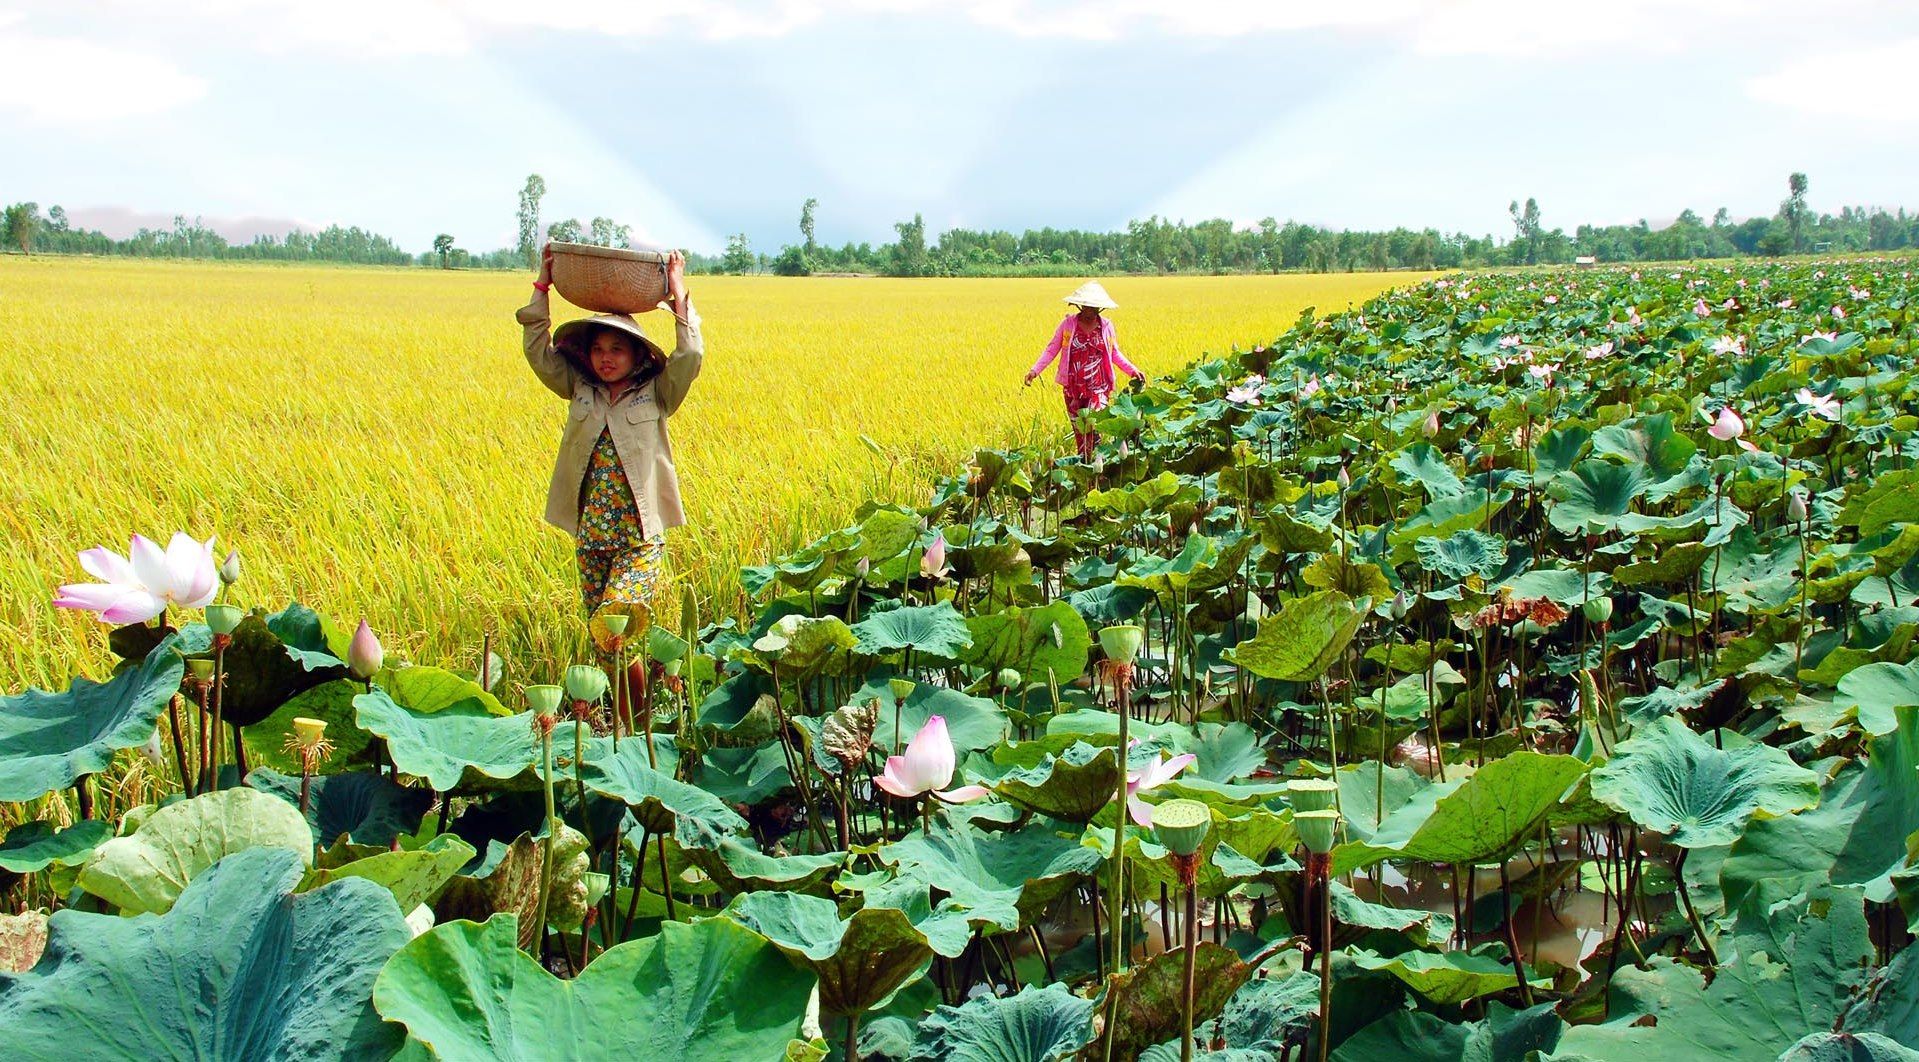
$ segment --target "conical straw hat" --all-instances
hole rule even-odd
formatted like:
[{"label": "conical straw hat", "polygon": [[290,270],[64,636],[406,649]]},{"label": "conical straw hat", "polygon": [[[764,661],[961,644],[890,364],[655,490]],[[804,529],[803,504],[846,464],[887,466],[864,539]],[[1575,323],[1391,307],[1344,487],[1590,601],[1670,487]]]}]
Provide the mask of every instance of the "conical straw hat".
[{"label": "conical straw hat", "polygon": [[1114,309],[1118,306],[1111,298],[1101,284],[1096,281],[1087,281],[1063,300],[1072,305],[1084,307],[1088,306],[1104,309]]}]

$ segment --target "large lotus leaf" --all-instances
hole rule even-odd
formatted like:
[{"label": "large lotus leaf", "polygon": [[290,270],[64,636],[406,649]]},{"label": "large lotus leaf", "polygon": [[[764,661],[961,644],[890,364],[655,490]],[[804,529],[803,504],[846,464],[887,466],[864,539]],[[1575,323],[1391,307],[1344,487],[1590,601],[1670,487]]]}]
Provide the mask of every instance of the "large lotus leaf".
[{"label": "large lotus leaf", "polygon": [[1919,1051],[1906,1047],[1887,1037],[1868,1032],[1824,1032],[1809,1034],[1780,1056],[1780,1062],[1919,1062]]},{"label": "large lotus leaf", "polygon": [[1821,799],[1817,774],[1794,763],[1784,752],[1762,744],[1748,742],[1723,751],[1696,734],[1677,718],[1669,715],[1641,728],[1614,749],[1613,759],[1593,771],[1591,781],[1593,797],[1628,816],[1640,827],[1667,835],[1673,844],[1688,849],[1732,844],[1756,812],[1779,817],[1814,806]]},{"label": "large lotus leaf", "polygon": [[601,954],[572,981],[555,978],[516,946],[518,928],[510,915],[480,923],[458,922],[438,926],[401,948],[374,984],[372,1001],[384,1018],[404,1025],[413,1038],[444,1059],[546,1059],[559,1052],[572,1059],[661,1062],[778,1059],[798,1032],[812,988],[812,976],[795,968],[766,939],[727,918],[711,918],[691,925],[667,922],[658,935],[618,945]]},{"label": "large lotus leaf", "polygon": [[411,934],[390,893],[369,881],[345,881],[307,894],[289,895],[303,872],[296,854],[260,847],[231,855],[190,883],[167,914],[124,918],[63,909],[52,917],[46,954],[29,973],[0,974],[0,1020],[8,1059],[61,1061],[77,1058],[288,1059],[386,1058],[402,1044],[398,1031],[382,1022],[369,1003],[376,975]]},{"label": "large lotus leaf", "polygon": [[[529,947],[535,942],[538,926],[533,921],[538,911],[542,874],[543,847],[540,839],[526,832],[507,845],[491,840],[480,866],[450,879],[433,903],[436,922],[445,923],[458,919],[485,921],[500,913],[513,914],[524,937],[520,945]],[[547,907],[547,923],[562,930],[575,930],[582,924],[588,905],[589,887],[585,877],[591,869],[586,836],[563,824],[554,835],[552,884]]]},{"label": "large lotus leaf", "polygon": [[746,671],[729,678],[715,687],[699,704],[696,717],[701,726],[717,728],[724,731],[733,731],[755,715],[755,711],[763,702],[766,706],[767,732],[771,730],[772,711],[774,687],[769,676],[755,671]]},{"label": "large lotus leaf", "polygon": [[1613,458],[1653,479],[1666,479],[1684,471],[1697,447],[1690,438],[1676,431],[1669,413],[1659,413],[1600,428],[1591,436],[1594,454]]},{"label": "large lotus leaf", "polygon": [[[422,778],[437,791],[534,789],[539,787],[540,742],[533,728],[531,711],[503,717],[487,714],[477,706],[448,708],[431,714],[416,713],[395,703],[385,692],[377,688],[355,699],[358,725],[385,740],[391,762],[401,774]],[[574,722],[561,722],[552,734],[556,761],[572,749]]]},{"label": "large lotus leaf", "polygon": [[683,782],[650,766],[644,743],[628,741],[614,754],[610,745],[600,745],[596,755],[589,755],[581,769],[581,779],[588,789],[628,805],[640,825],[657,834],[672,834],[679,820],[692,819],[710,833],[743,833],[748,825],[740,815],[706,790]]},{"label": "large lotus leaf", "polygon": [[1188,537],[1179,554],[1171,558],[1152,556],[1144,558],[1134,563],[1114,580],[1120,585],[1141,587],[1161,597],[1186,590],[1193,581],[1195,571],[1213,560],[1217,554],[1217,545],[1205,535],[1194,534]]},{"label": "large lotus leaf", "polygon": [[323,771],[361,760],[374,738],[357,725],[354,698],[365,692],[365,684],[350,678],[339,678],[304,690],[287,701],[265,718],[247,727],[244,734],[251,762],[285,773],[300,771],[300,756],[289,744],[295,718],[317,719],[328,723],[326,738],[333,749],[317,766]]},{"label": "large lotus leaf", "polygon": [[929,829],[880,848],[875,858],[897,868],[898,880],[942,890],[969,919],[1010,933],[1023,928],[1022,913],[1034,913],[1075,883],[1081,875],[1092,873],[1105,863],[1098,853],[1038,822],[1009,832],[987,833],[969,824],[935,820]]},{"label": "large lotus leaf", "polygon": [[1904,706],[1919,706],[1919,660],[1907,664],[1875,663],[1856,668],[1839,680],[1833,700],[1836,707],[1856,707],[1860,726],[1875,737],[1891,733],[1897,725],[1895,709]]},{"label": "large lotus leaf", "polygon": [[[1185,955],[1182,949],[1160,953],[1122,974],[1107,977],[1105,991],[1109,994],[1118,992],[1116,1012],[1109,1023],[1114,1058],[1136,1058],[1149,1047],[1182,1035]],[[1194,1023],[1215,1017],[1252,974],[1254,969],[1245,963],[1231,949],[1202,940],[1195,955]]]},{"label": "large lotus leaf", "polygon": [[877,509],[864,519],[858,529],[860,538],[859,555],[875,564],[898,555],[916,542],[920,531],[921,521],[917,515],[890,509]]},{"label": "large lotus leaf", "polygon": [[1919,1043],[1919,949],[1907,946],[1879,972],[1880,987],[1864,991],[1848,1012],[1844,1022],[1847,1028],[1883,1034],[1903,1043]]},{"label": "large lotus leaf", "polygon": [[[1339,926],[1370,930],[1384,930],[1404,934],[1414,944],[1421,947],[1443,947],[1454,933],[1455,925],[1451,915],[1422,909],[1402,909],[1368,902],[1340,882],[1332,881],[1331,886],[1334,919]],[[1516,977],[1509,977],[1508,982],[1516,984]]]},{"label": "large lotus leaf", "polygon": [[944,658],[956,658],[971,642],[971,634],[966,619],[946,600],[933,605],[906,607],[873,614],[853,625],[857,653],[875,656],[911,648],[921,654]]},{"label": "large lotus leaf", "polygon": [[1582,461],[1570,471],[1554,476],[1547,484],[1547,494],[1554,500],[1548,511],[1549,523],[1564,534],[1576,536],[1607,532],[1620,526],[1621,518],[1631,513],[1633,501],[1648,489],[1654,480],[1637,465],[1623,465],[1595,458]]},{"label": "large lotus leaf", "polygon": [[1176,472],[1162,471],[1158,476],[1132,484],[1107,490],[1094,490],[1087,493],[1084,504],[1088,510],[1111,513],[1116,516],[1132,518],[1140,517],[1174,498],[1180,492],[1180,481]]},{"label": "large lotus leaf", "polygon": [[36,965],[45,950],[48,938],[49,916],[43,912],[30,910],[17,914],[0,914],[0,975],[26,972]]},{"label": "large lotus leaf", "polygon": [[1473,487],[1458,495],[1434,499],[1389,533],[1388,540],[1395,548],[1394,563],[1411,558],[1411,544],[1424,537],[1446,538],[1459,530],[1486,526],[1512,496],[1508,490],[1493,494],[1480,487]]},{"label": "large lotus leaf", "polygon": [[1919,522],[1919,470],[1908,468],[1879,474],[1871,479],[1868,489],[1849,498],[1839,516],[1839,522],[1846,525],[1857,524],[1861,537],[1870,537],[1893,525]]},{"label": "large lotus leaf", "polygon": [[421,905],[430,903],[452,877],[476,855],[475,849],[456,835],[438,835],[419,849],[381,852],[334,867],[309,870],[297,890],[307,892],[345,878],[362,878],[383,886],[392,892],[400,909],[410,912]]},{"label": "large lotus leaf", "polygon": [[1217,782],[1230,782],[1266,765],[1266,754],[1257,733],[1243,723],[1234,722],[1224,725],[1209,723],[1201,724],[1199,737],[1188,748],[1198,757],[1191,770],[1194,776]]},{"label": "large lotus leaf", "polygon": [[844,621],[834,616],[818,617],[788,615],[782,617],[763,635],[753,643],[753,651],[769,671],[775,664],[783,681],[808,679],[824,673],[838,673],[845,662],[845,655],[857,646],[857,638]]},{"label": "large lotus leaf", "polygon": [[1094,1017],[1098,1003],[1076,996],[1063,984],[1055,982],[1042,987],[1028,986],[1008,998],[985,995],[957,1007],[940,1006],[921,1023],[911,1057],[914,1062],[1061,1062],[1095,1041]]},{"label": "large lotus leaf", "polygon": [[1029,683],[1069,683],[1084,673],[1093,641],[1086,622],[1067,601],[1058,600],[1039,607],[1012,606],[1000,612],[967,618],[973,642],[961,655],[963,662],[991,671],[1012,667]]},{"label": "large lotus leaf", "polygon": [[1318,589],[1337,591],[1351,599],[1385,600],[1393,594],[1394,588],[1378,565],[1353,559],[1350,555],[1335,551],[1328,551],[1300,571],[1299,580],[1306,585]]},{"label": "large lotus leaf", "polygon": [[1385,1019],[1370,1024],[1340,1045],[1331,1057],[1338,1062],[1364,1062],[1371,1059],[1392,1058],[1399,1062],[1525,1062],[1536,1052],[1550,1052],[1557,1043],[1565,1025],[1554,1012],[1555,1004],[1547,1002],[1525,1010],[1512,1010],[1495,1001],[1489,1001],[1486,1020],[1461,1025],[1444,1021],[1425,1011],[1397,1011]]},{"label": "large lotus leaf", "polygon": [[1381,770],[1376,761],[1345,766],[1339,771],[1341,827],[1352,840],[1369,841],[1381,823],[1434,783],[1408,767],[1388,766]]},{"label": "large lotus leaf", "polygon": [[1541,824],[1589,767],[1575,757],[1520,750],[1485,765],[1461,783],[1435,785],[1423,790],[1382,822],[1370,841],[1340,844],[1334,852],[1335,873],[1343,874],[1388,859],[1412,859],[1464,866],[1506,856],[1538,833]]},{"label": "large lotus leaf", "polygon": [[184,659],[164,642],[136,668],[126,669],[103,684],[77,677],[62,694],[35,690],[0,698],[0,802],[24,802],[73,785],[79,779],[106,769],[116,750],[140,747],[154,735],[161,712],[179,689],[185,669]]},{"label": "large lotus leaf", "polygon": [[1419,483],[1429,498],[1449,497],[1462,493],[1465,488],[1458,476],[1446,462],[1443,454],[1430,444],[1421,442],[1415,444],[1397,455],[1389,464],[1392,469],[1407,480]]},{"label": "large lotus leaf", "polygon": [[490,715],[514,714],[492,694],[475,682],[458,674],[435,667],[411,666],[383,671],[379,684],[395,702],[417,713],[429,714],[453,707],[471,708],[474,701]]},{"label": "large lotus leaf", "polygon": [[1319,1004],[1320,980],[1316,972],[1296,971],[1285,978],[1256,978],[1245,983],[1227,1002],[1213,1027],[1229,1051],[1242,1051],[1264,1059],[1278,1057],[1292,1041],[1315,1021]]},{"label": "large lotus leaf", "polygon": [[776,740],[750,747],[708,749],[690,779],[729,805],[753,805],[792,785],[782,744]]},{"label": "large lotus leaf", "polygon": [[1007,737],[1009,724],[1005,711],[992,700],[972,696],[950,688],[923,683],[916,685],[903,704],[897,701],[885,680],[876,680],[859,690],[852,699],[856,704],[875,698],[881,702],[873,737],[875,750],[898,752],[934,714],[945,720],[952,743],[961,754],[991,748]]},{"label": "large lotus leaf", "polygon": [[96,847],[112,835],[112,827],[103,820],[84,820],[57,832],[45,821],[35,820],[18,825],[9,830],[0,846],[0,869],[17,874],[34,873],[51,865],[72,866],[83,864]]},{"label": "large lotus leaf", "polygon": [[[1393,956],[1383,956],[1365,951],[1355,953],[1351,958],[1360,969],[1388,971],[1421,995],[1435,1003],[1453,1004],[1516,987],[1519,979],[1502,946],[1488,945],[1470,952],[1444,952],[1409,951]],[[1531,982],[1538,988],[1549,987],[1552,981],[1548,978]]]},{"label": "large lotus leaf", "polygon": [[846,1018],[882,1005],[902,986],[924,974],[935,954],[925,934],[915,927],[904,910],[886,907],[864,907],[843,920],[833,900],[785,892],[761,892],[742,895],[729,904],[726,914],[769,939],[793,961],[813,973],[818,980],[821,1010]]},{"label": "large lotus leaf", "polygon": [[1822,882],[1838,885],[1861,885],[1875,902],[1891,902],[1894,892],[1891,875],[1907,863],[1906,838],[1919,829],[1919,787],[1912,782],[1919,769],[1919,708],[1897,708],[1898,728],[1872,742],[1865,766],[1847,765],[1828,785],[1817,808],[1782,818],[1756,818],[1733,846],[1721,870],[1721,884],[1729,903],[1737,903],[1758,882],[1777,878],[1795,889]]},{"label": "large lotus leaf", "polygon": [[310,671],[344,667],[351,636],[326,617],[294,600],[282,611],[265,616],[264,624],[281,643],[290,657]]},{"label": "large lotus leaf", "polygon": [[1338,591],[1325,590],[1285,601],[1279,612],[1262,619],[1253,638],[1239,643],[1232,651],[1232,662],[1257,675],[1272,679],[1300,682],[1315,680],[1339,657],[1355,634],[1364,616],[1350,600]]},{"label": "large lotus leaf", "polygon": [[1001,798],[1025,808],[1071,822],[1086,822],[1114,801],[1119,779],[1119,762],[1115,748],[1077,741],[1057,755],[1048,754],[1037,766],[1009,771],[994,784],[994,791]]},{"label": "large lotus leaf", "polygon": [[[223,719],[244,727],[265,719],[294,696],[317,685],[343,676],[345,665],[328,650],[317,616],[296,603],[283,612],[266,617],[250,614],[232,631],[232,641],[224,653]],[[283,631],[292,642],[284,641],[276,630]]]},{"label": "large lotus leaf", "polygon": [[711,836],[683,846],[683,854],[723,891],[734,894],[765,890],[812,893],[826,891],[828,879],[845,864],[845,854],[840,852],[775,856],[760,851],[748,840],[731,836]]},{"label": "large lotus leaf", "polygon": [[[401,786],[389,777],[368,770],[316,776],[311,781],[306,818],[312,829],[315,843],[327,847],[343,839],[359,845],[386,846],[400,835],[415,833],[434,799],[428,790]],[[301,778],[258,767],[246,776],[247,786],[278,797],[297,808],[300,798]]]},{"label": "large lotus leaf", "polygon": [[303,866],[311,863],[312,835],[298,809],[273,796],[244,787],[205,794],[160,808],[145,819],[131,834],[104,841],[81,871],[78,882],[83,889],[119,907],[124,913],[163,912],[171,908],[194,877],[230,854],[252,847],[280,848],[292,852]]},{"label": "large lotus leaf", "polygon": [[1109,625],[1129,622],[1138,615],[1145,606],[1153,601],[1156,595],[1138,586],[1124,586],[1110,582],[1071,593],[1065,598],[1090,625]]},{"label": "large lotus leaf", "polygon": [[1733,936],[1734,953],[1716,971],[1709,987],[1701,972],[1662,956],[1654,956],[1645,968],[1622,967],[1611,980],[1606,1023],[1572,1026],[1562,1037],[1552,1059],[1650,1059],[1713,1062],[1734,1059],[1774,1059],[1811,1031],[1829,1029],[1866,973],[1873,951],[1867,935],[1861,897],[1856,890],[1828,890],[1808,901],[1742,904]]},{"label": "large lotus leaf", "polygon": [[1415,541],[1414,548],[1422,568],[1457,582],[1475,575],[1481,580],[1490,579],[1504,567],[1507,557],[1506,541],[1499,536],[1473,530],[1461,530],[1446,538],[1422,538]]},{"label": "large lotus leaf", "polygon": [[1332,547],[1335,531],[1320,518],[1278,510],[1265,514],[1257,523],[1261,543],[1268,551],[1275,554],[1324,552]]}]

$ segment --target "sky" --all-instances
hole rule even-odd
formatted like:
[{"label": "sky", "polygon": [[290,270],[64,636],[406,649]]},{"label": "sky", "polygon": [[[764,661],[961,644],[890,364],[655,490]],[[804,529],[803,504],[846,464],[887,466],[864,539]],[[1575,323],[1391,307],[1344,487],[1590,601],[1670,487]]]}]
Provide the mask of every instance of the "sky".
[{"label": "sky", "polygon": [[517,192],[529,172],[546,179],[545,218],[612,216],[646,243],[716,253],[736,231],[765,253],[797,241],[800,203],[816,197],[821,242],[890,242],[895,222],[921,213],[929,228],[1122,228],[1130,218],[1296,220],[1340,228],[1407,227],[1509,234],[1508,202],[1536,196],[1547,227],[1668,220],[1685,208],[1742,217],[1774,211],[1792,170],[1809,173],[1813,208],[1919,205],[1919,4],[1878,0],[1606,0],[1340,0],[1336,3],[1228,0],[4,0],[0,3],[0,202],[31,200],[116,236],[196,215],[232,239],[334,223],[366,227],[421,251],[442,231],[473,251],[514,244]]}]

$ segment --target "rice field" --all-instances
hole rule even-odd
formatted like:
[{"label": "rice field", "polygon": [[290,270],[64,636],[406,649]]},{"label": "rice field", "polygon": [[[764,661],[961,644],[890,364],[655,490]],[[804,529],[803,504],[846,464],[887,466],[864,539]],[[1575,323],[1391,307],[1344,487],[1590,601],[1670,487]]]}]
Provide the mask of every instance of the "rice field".
[{"label": "rice field", "polygon": [[[0,256],[0,534],[0,689],[59,686],[76,670],[98,675],[110,661],[97,623],[48,605],[57,584],[85,579],[74,553],[99,543],[124,551],[130,532],[163,538],[179,528],[241,549],[246,569],[235,600],[276,607],[294,596],[348,623],[365,615],[394,653],[419,660],[471,668],[487,631],[510,664],[542,673],[579,654],[583,641],[570,540],[539,520],[562,408],[526,369],[512,312],[525,301],[529,278],[511,274]],[[930,479],[979,447],[1037,440],[1070,445],[1056,388],[1019,381],[1058,320],[1074,281],[691,277],[690,288],[706,324],[706,368],[672,430],[691,524],[670,537],[673,574],[696,588],[707,616],[742,610],[737,572],[845,520],[865,496],[920,500]],[[1270,340],[1309,306],[1332,312],[1420,276],[1397,273],[1264,277],[1111,279],[1121,347],[1147,372],[1166,373],[1203,353]],[[671,349],[670,319],[657,313],[648,330]],[[581,315],[555,301],[557,318]]]}]

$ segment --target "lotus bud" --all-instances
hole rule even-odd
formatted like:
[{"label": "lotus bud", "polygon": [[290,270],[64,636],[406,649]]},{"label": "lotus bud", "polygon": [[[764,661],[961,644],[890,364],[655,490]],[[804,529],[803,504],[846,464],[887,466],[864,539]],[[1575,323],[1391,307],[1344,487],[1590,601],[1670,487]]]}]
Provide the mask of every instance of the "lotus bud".
[{"label": "lotus bud", "polygon": [[207,658],[189,658],[186,662],[188,671],[196,682],[204,686],[211,683],[214,675],[214,661]]},{"label": "lotus bud", "polygon": [[1336,810],[1330,808],[1316,811],[1295,812],[1294,823],[1302,843],[1308,851],[1318,855],[1324,855],[1332,852],[1340,815]]},{"label": "lotus bud", "polygon": [[631,617],[627,614],[617,613],[610,613],[600,617],[601,621],[611,635],[619,637],[624,635],[628,629]]},{"label": "lotus bud", "polygon": [[1144,643],[1144,629],[1134,625],[1113,625],[1104,627],[1099,632],[1099,641],[1107,658],[1122,664],[1133,664]]},{"label": "lotus bud", "polygon": [[1342,492],[1350,489],[1352,481],[1349,472],[1345,466],[1341,466],[1336,477],[1336,482],[1339,488]]},{"label": "lotus bud", "polygon": [[218,569],[218,575],[222,584],[231,585],[236,583],[241,579],[242,569],[240,553],[235,549],[230,551]]},{"label": "lotus bud", "polygon": [[608,689],[608,678],[600,668],[590,665],[571,665],[566,669],[564,690],[568,696],[577,701],[593,702],[599,700]]},{"label": "lotus bud", "polygon": [[1391,617],[1396,621],[1403,620],[1409,609],[1409,600],[1404,590],[1400,590],[1394,596],[1389,607]]},{"label": "lotus bud", "polygon": [[924,576],[937,579],[943,577],[947,570],[945,563],[947,544],[941,531],[936,531],[933,541],[926,549],[921,560],[921,571]]},{"label": "lotus bud", "polygon": [[1191,856],[1198,852],[1210,830],[1211,812],[1207,805],[1199,801],[1181,798],[1164,801],[1152,808],[1151,821],[1158,841],[1176,856]]},{"label": "lotus bud", "polygon": [[1396,414],[1398,410],[1397,397],[1389,396],[1387,400],[1387,410],[1389,414]]},{"label": "lotus bud", "polygon": [[1428,439],[1438,436],[1440,429],[1439,411],[1436,409],[1429,413],[1421,427],[1422,435]]},{"label": "lotus bud", "polygon": [[857,578],[863,582],[869,577],[871,566],[871,559],[863,556],[857,563],[855,567],[855,573]]},{"label": "lotus bud", "polygon": [[549,717],[556,714],[565,692],[561,685],[549,684],[538,684],[525,687],[524,693],[529,705],[535,714],[542,717]]},{"label": "lotus bud", "polygon": [[370,681],[382,668],[384,661],[384,651],[380,642],[366,621],[362,618],[349,644],[347,662],[351,674],[362,681]]},{"label": "lotus bud", "polygon": [[1583,614],[1588,621],[1595,624],[1604,624],[1610,621],[1614,608],[1614,603],[1610,597],[1603,596],[1589,599],[1582,605]]},{"label": "lotus bud", "polygon": [[1020,673],[1016,669],[1008,667],[999,670],[996,677],[997,684],[1001,689],[1009,692],[1019,689],[1022,681]]},{"label": "lotus bud", "polygon": [[1789,520],[1794,523],[1802,523],[1807,519],[1808,509],[1805,497],[1800,491],[1794,490],[1788,496],[1786,508],[1786,513]]},{"label": "lotus bud", "polygon": [[1287,786],[1291,803],[1297,814],[1308,812],[1333,809],[1337,798],[1339,784],[1331,779],[1319,778],[1306,778],[1290,780]]},{"label": "lotus bud", "polygon": [[210,630],[216,635],[230,635],[244,618],[244,611],[237,606],[229,604],[208,604],[205,609],[206,621]]}]

